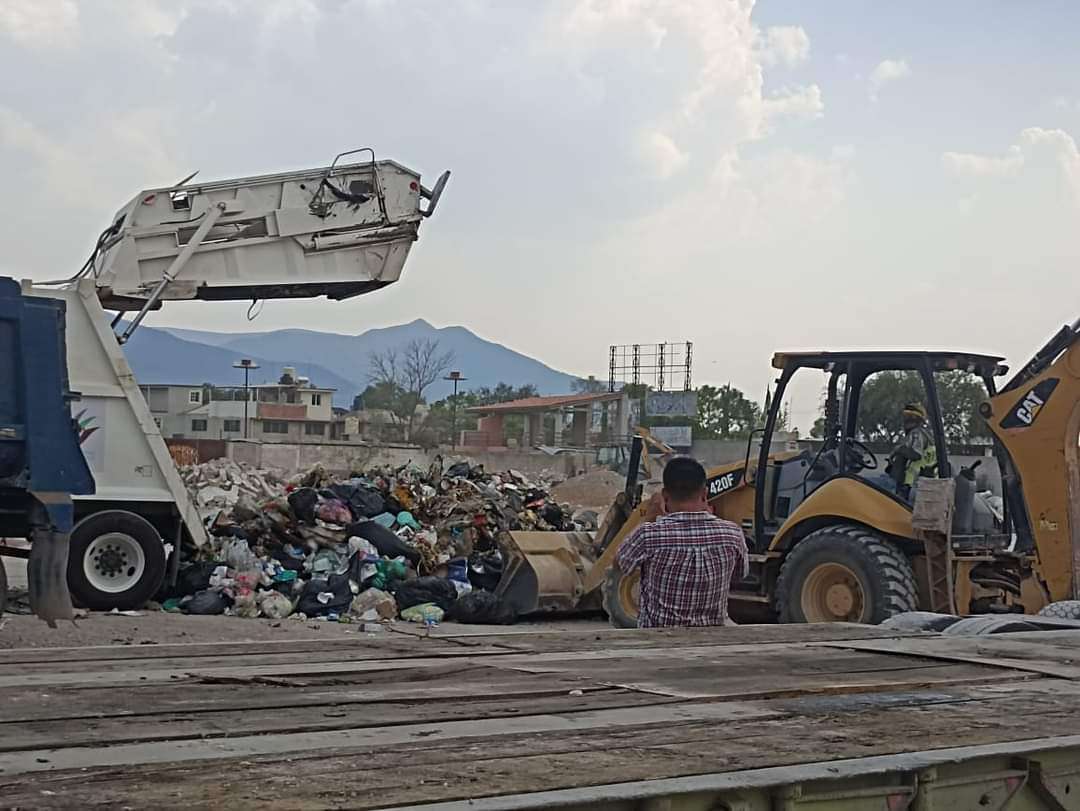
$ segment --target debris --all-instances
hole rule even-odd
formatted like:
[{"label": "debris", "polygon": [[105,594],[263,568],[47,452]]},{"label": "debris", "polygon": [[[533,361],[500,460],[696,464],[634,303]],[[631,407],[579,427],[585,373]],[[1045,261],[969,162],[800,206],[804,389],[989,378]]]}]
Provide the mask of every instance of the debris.
[{"label": "debris", "polygon": [[208,512],[211,543],[191,553],[181,566],[176,586],[159,594],[162,610],[198,614],[230,614],[241,617],[295,618],[362,622],[365,629],[418,606],[433,605],[439,612],[421,611],[429,624],[448,616],[463,622],[506,624],[517,619],[494,595],[503,573],[505,534],[515,530],[596,530],[597,514],[557,501],[547,478],[532,479],[515,470],[492,474],[466,460],[444,465],[441,458],[430,466],[375,467],[334,479],[320,465],[292,479],[272,470],[257,470],[227,459],[182,468],[181,475],[197,503]]},{"label": "debris", "polygon": [[118,608],[114,608],[106,614],[110,616],[139,617],[143,616],[143,612],[132,610],[119,610]]}]

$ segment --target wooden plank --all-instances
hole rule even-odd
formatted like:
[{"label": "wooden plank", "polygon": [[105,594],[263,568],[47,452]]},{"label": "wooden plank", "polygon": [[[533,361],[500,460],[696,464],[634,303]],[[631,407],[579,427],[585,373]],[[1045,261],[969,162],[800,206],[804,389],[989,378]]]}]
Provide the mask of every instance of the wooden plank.
[{"label": "wooden plank", "polygon": [[65,747],[57,749],[25,750],[0,753],[0,774],[5,775],[61,769],[83,769],[185,761],[200,761],[263,755],[304,754],[347,747],[375,750],[418,741],[453,741],[459,744],[464,740],[502,734],[529,735],[600,728],[605,730],[656,725],[673,726],[692,721],[727,722],[749,718],[762,719],[777,714],[763,706],[747,703],[725,702],[710,704],[673,704],[529,716],[522,718],[460,721],[288,734],[237,736],[214,740],[145,742],[104,747]]},{"label": "wooden plank", "polygon": [[417,739],[400,744],[343,751],[321,750],[304,755],[278,755],[99,768],[81,771],[0,776],[5,805],[41,806],[43,790],[52,792],[49,802],[69,807],[182,806],[188,809],[219,808],[230,803],[274,809],[328,807],[379,808],[425,802],[465,801],[531,791],[560,790],[610,783],[615,777],[623,781],[668,779],[737,773],[748,769],[786,768],[805,763],[836,763],[836,775],[846,759],[922,752],[935,741],[954,747],[989,745],[1018,749],[1050,729],[1075,727],[1080,721],[1080,701],[1062,705],[1052,694],[1029,695],[1022,689],[1005,701],[965,700],[962,687],[954,704],[935,705],[931,713],[921,704],[838,713],[827,708],[738,721],[714,720],[645,726],[615,726],[474,738]]},{"label": "wooden plank", "polygon": [[260,707],[260,712],[243,709],[145,713],[92,718],[42,720],[31,717],[18,720],[17,727],[0,724],[0,752],[112,745],[138,742],[224,738],[240,732],[247,735],[384,727],[427,722],[436,715],[442,721],[520,718],[531,715],[555,713],[561,714],[638,706],[656,707],[666,700],[638,692],[608,688],[593,689],[587,695],[573,696],[565,688],[548,694],[500,695],[496,699],[464,701],[422,701],[372,704],[364,701],[329,701],[321,705],[276,709]]},{"label": "wooden plank", "polygon": [[1043,633],[1035,632],[1023,635],[990,635],[979,637],[941,636],[892,640],[861,640],[815,643],[819,647],[842,648],[972,663],[1017,670],[1080,681],[1080,647],[1067,648],[1057,644],[1058,640],[1070,639],[1080,646],[1080,631],[1052,632],[1062,635],[1049,644],[1038,641]]}]

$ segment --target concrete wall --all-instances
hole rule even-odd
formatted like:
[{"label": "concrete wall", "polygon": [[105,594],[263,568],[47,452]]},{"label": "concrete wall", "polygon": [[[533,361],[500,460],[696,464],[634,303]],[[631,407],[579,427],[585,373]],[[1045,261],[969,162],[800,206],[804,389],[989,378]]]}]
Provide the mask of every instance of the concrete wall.
[{"label": "concrete wall", "polygon": [[319,464],[331,472],[344,473],[371,466],[382,465],[400,466],[410,462],[427,467],[440,452],[447,466],[456,461],[466,459],[472,464],[482,464],[490,472],[513,469],[528,474],[552,473],[562,476],[589,471],[596,467],[592,453],[565,453],[553,456],[541,452],[512,449],[462,453],[453,453],[447,448],[430,452],[419,448],[385,446],[380,447],[340,444],[261,443],[237,441],[225,443],[225,453],[229,458],[251,466],[280,469],[292,473],[307,470]]}]

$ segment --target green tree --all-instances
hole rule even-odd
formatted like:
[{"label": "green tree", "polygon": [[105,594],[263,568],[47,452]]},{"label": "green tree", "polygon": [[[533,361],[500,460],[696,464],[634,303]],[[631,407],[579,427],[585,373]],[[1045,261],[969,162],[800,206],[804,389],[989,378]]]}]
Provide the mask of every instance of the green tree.
[{"label": "green tree", "polygon": [[586,378],[578,378],[571,382],[571,391],[575,393],[587,394],[604,393],[609,390],[609,385],[607,381],[599,380],[594,376],[591,375]]},{"label": "green tree", "polygon": [[693,422],[694,434],[696,438],[735,439],[745,439],[760,422],[761,412],[757,405],[748,399],[741,391],[729,384],[719,387],[704,385],[697,388],[697,415]]},{"label": "green tree", "polygon": [[[901,410],[905,404],[918,402],[927,407],[927,394],[920,375],[912,371],[882,371],[868,378],[861,387],[857,428],[858,434],[866,440],[892,444],[900,439],[903,433]],[[976,408],[987,396],[983,383],[973,374],[957,370],[936,373],[935,379],[946,439],[951,444],[965,444],[977,439],[988,437],[990,433]]]}]

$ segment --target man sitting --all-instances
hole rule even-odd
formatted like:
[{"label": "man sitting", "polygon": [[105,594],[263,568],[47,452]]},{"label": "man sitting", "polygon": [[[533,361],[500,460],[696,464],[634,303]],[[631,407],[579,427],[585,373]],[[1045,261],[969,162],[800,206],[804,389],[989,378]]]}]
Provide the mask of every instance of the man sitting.
[{"label": "man sitting", "polygon": [[664,468],[660,505],[664,514],[638,527],[624,541],[616,556],[618,566],[625,576],[640,566],[641,582],[638,628],[725,625],[730,584],[734,573],[744,574],[748,560],[744,534],[736,524],[716,517],[709,510],[706,493],[706,473],[701,464],[689,457],[675,457]]}]

